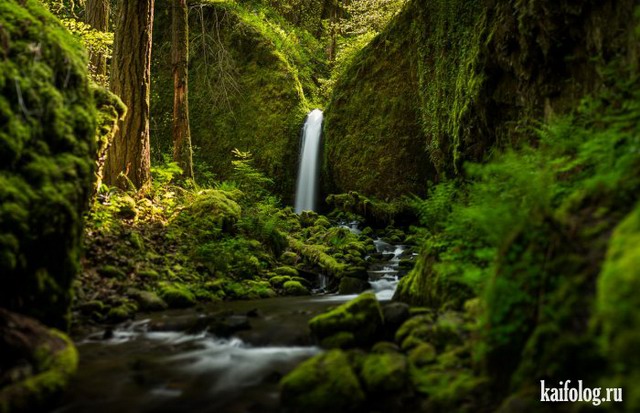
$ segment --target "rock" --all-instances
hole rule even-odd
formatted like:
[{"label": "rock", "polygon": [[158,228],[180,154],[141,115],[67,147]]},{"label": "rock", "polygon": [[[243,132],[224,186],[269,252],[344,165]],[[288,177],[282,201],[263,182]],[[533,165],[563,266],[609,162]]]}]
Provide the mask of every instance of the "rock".
[{"label": "rock", "polygon": [[159,296],[172,308],[186,308],[195,305],[196,301],[195,295],[184,285],[177,283],[172,283],[164,282],[160,283]]},{"label": "rock", "polygon": [[46,411],[65,388],[78,366],[78,353],[71,340],[63,333],[54,329],[50,329],[32,318],[0,309],[0,364],[3,382],[0,388],[0,411],[7,412]]},{"label": "rock", "polygon": [[291,277],[287,276],[282,276],[276,275],[269,280],[269,283],[275,288],[282,288],[283,284],[286,282],[291,281]]},{"label": "rock", "polygon": [[318,214],[312,211],[303,211],[300,215],[300,221],[301,225],[303,228],[307,228],[315,225],[315,223],[318,218]]},{"label": "rock", "polygon": [[290,266],[282,266],[274,269],[274,272],[279,275],[282,276],[296,277],[299,275],[298,271],[294,268]]},{"label": "rock", "polygon": [[364,293],[352,300],[326,313],[317,316],[309,322],[309,326],[313,335],[320,341],[341,332],[349,332],[353,334],[355,338],[355,345],[360,346],[368,346],[374,343],[381,334],[383,321],[381,307],[373,292]]},{"label": "rock", "polygon": [[367,281],[369,277],[368,273],[366,268],[362,266],[350,266],[345,269],[341,274],[342,277],[347,277],[356,278],[365,281]]},{"label": "rock", "polygon": [[377,343],[372,347],[371,352],[374,353],[378,354],[391,353],[400,353],[400,349],[398,345],[394,343],[386,341],[382,341]]},{"label": "rock", "polygon": [[313,357],[302,363],[295,369],[281,380],[281,401],[284,408],[288,411],[294,413],[315,413],[338,412],[346,413],[359,410],[365,402],[365,395],[363,391],[346,354],[339,350],[333,350]]},{"label": "rock", "polygon": [[354,334],[350,332],[345,331],[341,331],[329,337],[325,338],[319,343],[322,348],[333,349],[347,349],[355,347],[356,340]]},{"label": "rock", "polygon": [[384,303],[382,307],[385,329],[388,337],[393,337],[398,328],[410,317],[410,308],[408,304],[397,302]]},{"label": "rock", "polygon": [[361,374],[362,380],[368,393],[374,397],[378,397],[381,395],[402,391],[408,381],[407,362],[405,356],[397,353],[384,353],[382,354],[371,354],[367,355],[362,367]]},{"label": "rock", "polygon": [[120,218],[125,219],[135,219],[137,216],[136,202],[131,196],[125,195],[126,196],[120,197],[119,202],[117,214]]},{"label": "rock", "polygon": [[97,269],[97,273],[102,277],[107,278],[111,278],[115,279],[122,280],[126,279],[126,273],[121,269],[115,266],[111,265],[106,265]]},{"label": "rock", "polygon": [[220,316],[211,318],[206,326],[209,333],[217,337],[226,338],[230,337],[238,332],[251,329],[251,327],[248,316],[240,315],[231,315],[229,316]]},{"label": "rock", "polygon": [[280,261],[281,261],[286,264],[291,266],[295,265],[300,261],[300,257],[295,253],[290,251],[285,251],[280,257]]},{"label": "rock", "polygon": [[435,347],[431,344],[423,342],[414,347],[409,353],[409,359],[412,364],[418,367],[423,367],[432,363],[435,361],[437,354]]},{"label": "rock", "polygon": [[106,320],[112,323],[119,323],[127,320],[133,318],[139,307],[134,303],[129,301],[125,301],[124,303],[113,307],[109,310],[106,316]]},{"label": "rock", "polygon": [[353,294],[357,294],[367,290],[370,286],[368,282],[357,278],[348,277],[344,277],[340,280],[339,289],[339,294],[345,294],[343,295]]},{"label": "rock", "polygon": [[295,295],[293,296],[310,295],[309,290],[305,287],[298,281],[288,281],[283,284],[283,288],[286,295]]},{"label": "rock", "polygon": [[129,289],[127,292],[128,295],[134,299],[137,303],[140,309],[144,311],[158,311],[166,309],[168,306],[166,302],[159,297],[156,293],[149,291],[142,291],[135,289]]},{"label": "rock", "polygon": [[0,42],[3,46],[0,61],[0,273],[2,277],[0,300],[3,308],[33,317],[48,325],[65,330],[68,326],[73,292],[72,283],[80,267],[79,262],[82,252],[83,216],[88,207],[95,177],[97,115],[95,95],[98,88],[91,86],[87,72],[86,55],[77,37],[72,34],[37,1],[1,0],[0,5]]}]

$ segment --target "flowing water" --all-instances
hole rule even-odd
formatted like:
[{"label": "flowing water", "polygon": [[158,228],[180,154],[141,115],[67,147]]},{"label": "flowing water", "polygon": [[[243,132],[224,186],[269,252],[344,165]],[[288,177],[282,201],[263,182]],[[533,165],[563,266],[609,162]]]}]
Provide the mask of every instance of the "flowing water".
[{"label": "flowing water", "polygon": [[315,210],[316,204],[317,186],[319,175],[319,165],[320,145],[322,129],[323,113],[317,108],[308,114],[302,132],[301,148],[295,200],[295,212],[300,213],[306,210]]},{"label": "flowing water", "polygon": [[[310,339],[307,322],[314,316],[351,299],[357,295],[320,294],[327,291],[326,278],[320,276],[315,291],[320,295],[218,303],[193,309],[165,311],[151,314],[146,318],[120,325],[113,330],[98,330],[77,339],[80,361],[79,370],[56,413],[165,413],[192,412],[267,413],[280,411],[278,385],[280,379],[302,361],[321,351]],[[398,280],[398,263],[405,250],[404,246],[396,246],[376,240],[377,259],[370,259],[369,282],[380,301],[391,300]],[[219,328],[212,327],[220,316],[233,329],[222,335]]]}]

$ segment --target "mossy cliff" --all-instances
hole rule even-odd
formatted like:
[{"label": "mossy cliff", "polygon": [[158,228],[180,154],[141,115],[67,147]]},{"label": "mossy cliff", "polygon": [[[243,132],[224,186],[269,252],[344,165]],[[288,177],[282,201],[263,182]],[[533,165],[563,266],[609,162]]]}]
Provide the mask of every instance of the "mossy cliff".
[{"label": "mossy cliff", "polygon": [[529,139],[534,122],[571,110],[583,95],[600,89],[603,83],[603,70],[610,59],[622,53],[629,63],[637,59],[637,50],[630,35],[633,31],[629,16],[633,14],[633,1],[584,2],[578,5],[568,2],[527,1],[523,2],[458,0],[454,1],[411,1],[389,26],[354,59],[354,64],[339,77],[326,113],[325,134],[326,155],[324,165],[328,192],[360,191],[366,195],[393,197],[406,192],[424,193],[426,180],[437,181],[462,174],[464,161],[482,161],[492,148],[515,146]]},{"label": "mossy cliff", "polygon": [[[318,51],[316,46],[305,43],[316,41],[308,38],[301,38],[267,19],[262,11],[245,8],[232,2],[210,1],[190,10],[190,63],[189,80],[190,118],[196,170],[212,172],[219,179],[228,179],[232,170],[232,150],[236,148],[253,153],[258,168],[274,179],[276,192],[286,197],[293,197],[301,127],[308,109],[305,94],[313,91],[308,72],[312,66],[309,55]],[[166,151],[171,144],[171,123],[173,88],[170,61],[170,7],[161,7],[162,1],[157,10],[154,32],[152,105],[153,149]]]},{"label": "mossy cliff", "polygon": [[66,329],[68,308],[71,300],[71,283],[78,269],[82,229],[82,214],[87,206],[94,176],[96,114],[93,93],[89,86],[85,53],[80,45],[38,1],[20,1],[8,0],[0,3],[0,142],[0,271],[2,282],[0,301],[5,308],[30,315],[49,325]]}]

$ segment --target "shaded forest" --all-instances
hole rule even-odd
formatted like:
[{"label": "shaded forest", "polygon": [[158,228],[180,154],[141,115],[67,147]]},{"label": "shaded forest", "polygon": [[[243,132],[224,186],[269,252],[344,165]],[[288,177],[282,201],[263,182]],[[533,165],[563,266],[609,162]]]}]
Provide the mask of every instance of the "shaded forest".
[{"label": "shaded forest", "polygon": [[0,12],[0,412],[478,412],[634,412],[640,410],[639,303],[635,288],[640,282],[640,7],[635,0],[142,0],[2,0]]}]

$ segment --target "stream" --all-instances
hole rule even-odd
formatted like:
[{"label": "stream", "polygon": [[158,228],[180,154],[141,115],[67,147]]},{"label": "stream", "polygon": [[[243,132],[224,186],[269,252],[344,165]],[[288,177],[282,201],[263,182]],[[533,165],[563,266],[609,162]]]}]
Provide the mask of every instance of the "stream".
[{"label": "stream", "polygon": [[[184,310],[171,310],[149,314],[146,318],[118,325],[112,330],[97,331],[75,340],[81,357],[79,369],[55,413],[91,413],[202,412],[279,412],[278,381],[299,363],[321,351],[310,339],[307,324],[311,318],[355,297],[356,295],[325,294],[302,297],[280,297],[269,299],[217,303]],[[378,240],[376,246],[381,259],[371,261],[368,270],[370,284],[380,301],[391,300],[398,278],[398,264],[406,248],[388,244]]]}]

